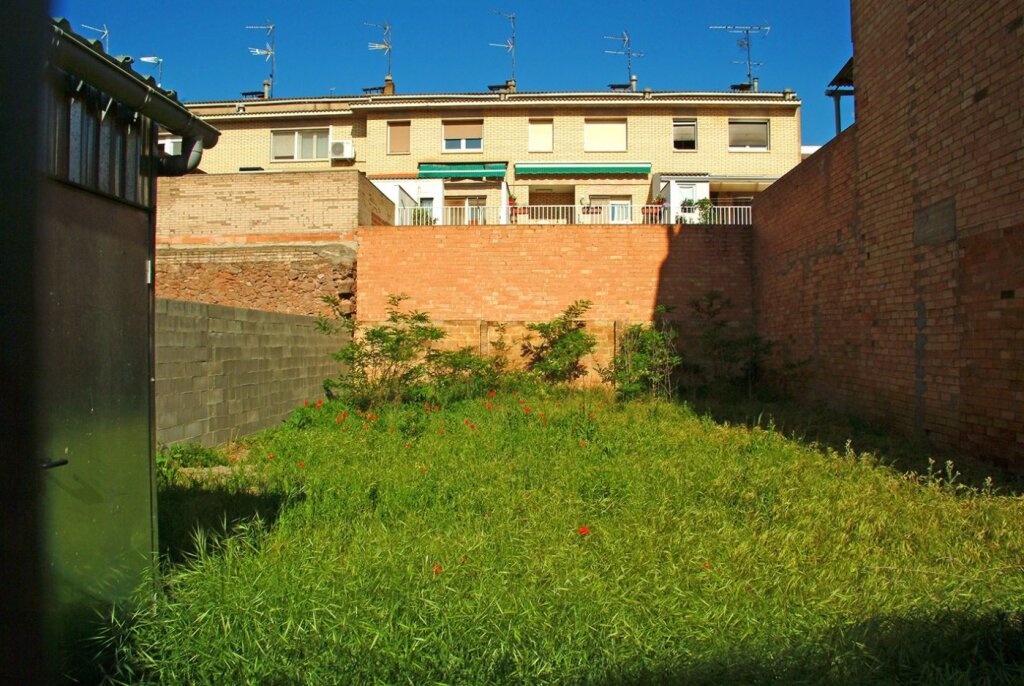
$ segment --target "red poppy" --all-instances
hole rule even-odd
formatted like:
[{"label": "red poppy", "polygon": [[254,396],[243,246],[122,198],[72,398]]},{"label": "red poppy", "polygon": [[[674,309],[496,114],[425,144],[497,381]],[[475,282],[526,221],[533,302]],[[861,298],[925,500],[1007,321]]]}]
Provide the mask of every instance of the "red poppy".
[{"label": "red poppy", "polygon": [[443,435],[445,432],[446,431],[442,428],[440,429],[439,430],[439,434]]},{"label": "red poppy", "polygon": [[433,407],[433,411],[436,412],[440,410],[440,408],[438,405],[434,405]]},{"label": "red poppy", "polygon": [[441,565],[435,562],[432,566],[433,572],[435,574],[439,574],[443,571]]},{"label": "red poppy", "polygon": [[470,428],[471,430],[475,430],[476,428],[475,424],[470,424]]},{"label": "red poppy", "polygon": [[316,408],[319,409],[323,406],[323,401],[322,399],[318,399],[316,403]]},{"label": "red poppy", "polygon": [[236,456],[231,456],[230,461],[232,462],[236,462],[238,461],[238,457]]},{"label": "red poppy", "polygon": [[343,411],[341,416],[343,420],[347,418],[349,414],[347,411]]},{"label": "red poppy", "polygon": [[301,470],[305,466],[303,461],[299,461],[298,464],[298,466]]},{"label": "red poppy", "polygon": [[304,403],[304,406],[308,407],[310,403],[309,402],[307,399]]},{"label": "red poppy", "polygon": [[492,389],[492,390],[489,391],[488,396],[490,398],[494,398],[496,395],[496,391]]},{"label": "red poppy", "polygon": [[580,440],[579,443],[580,446],[586,446],[586,441],[584,440]]},{"label": "red poppy", "polygon": [[491,403],[488,403],[487,402],[486,407],[488,411],[493,411],[493,405],[492,407]]},{"label": "red poppy", "polygon": [[532,409],[528,406],[524,406],[524,412],[528,414],[532,412]]},{"label": "red poppy", "polygon": [[468,418],[464,420],[464,425],[469,426],[471,422],[470,421]]},{"label": "red poppy", "polygon": [[273,454],[268,454],[267,457],[268,460],[270,460],[274,459],[275,455]]},{"label": "red poppy", "polygon": [[410,443],[406,443],[405,446],[407,449],[412,447],[412,444]]},{"label": "red poppy", "polygon": [[709,570],[711,566],[710,563],[706,562],[705,561],[702,565],[702,568],[706,570]]},{"label": "red poppy", "polygon": [[584,536],[589,535],[590,531],[588,527],[582,526],[577,529],[579,530],[578,531],[579,535]]}]

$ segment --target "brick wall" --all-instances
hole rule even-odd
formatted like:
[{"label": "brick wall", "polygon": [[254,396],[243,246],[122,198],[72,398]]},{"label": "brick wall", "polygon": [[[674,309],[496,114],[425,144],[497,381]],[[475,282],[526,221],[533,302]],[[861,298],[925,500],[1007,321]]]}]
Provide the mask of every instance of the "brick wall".
[{"label": "brick wall", "polygon": [[789,342],[796,354],[813,358],[809,402],[826,402],[930,440],[935,444],[1024,469],[1024,193],[1024,127],[1017,84],[1024,78],[1024,12],[1018,0],[994,0],[974,5],[880,0],[853,0],[857,124],[755,199],[754,211],[755,312],[760,334]]},{"label": "brick wall", "polygon": [[180,177],[160,177],[158,186],[157,245],[208,245],[325,242],[342,240],[357,226],[393,222],[394,205],[355,169],[272,173],[216,174],[192,174]]},{"label": "brick wall", "polygon": [[214,446],[280,423],[294,407],[323,396],[322,380],[337,372],[337,363],[328,357],[345,343],[340,334],[331,338],[316,331],[313,318],[160,299],[156,302],[156,406],[157,444],[196,442]]},{"label": "brick wall", "polygon": [[734,226],[595,225],[579,226],[517,226],[368,227],[359,230],[359,321],[367,323],[384,320],[388,294],[408,293],[407,306],[426,311],[450,331],[449,345],[473,345],[486,352],[497,322],[510,324],[509,336],[520,337],[524,323],[551,319],[576,299],[590,299],[594,304],[586,319],[601,341],[598,358],[606,359],[617,331],[629,323],[651,321],[656,305],[674,306],[673,318],[686,322],[690,314],[689,302],[715,289],[724,293],[736,304],[729,314],[735,327],[751,326],[750,227]]}]

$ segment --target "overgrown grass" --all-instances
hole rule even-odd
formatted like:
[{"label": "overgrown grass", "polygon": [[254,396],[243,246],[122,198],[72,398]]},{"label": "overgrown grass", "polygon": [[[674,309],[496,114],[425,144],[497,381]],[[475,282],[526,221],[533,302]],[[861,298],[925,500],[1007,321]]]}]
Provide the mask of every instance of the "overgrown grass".
[{"label": "overgrown grass", "polygon": [[412,405],[372,409],[367,415],[333,403],[300,411],[311,419],[257,436],[238,465],[238,482],[283,498],[273,527],[252,519],[225,536],[204,536],[194,557],[165,569],[157,597],[117,630],[121,682],[307,684],[366,683],[1019,683],[1024,677],[1024,629],[1019,609],[1024,598],[1024,501],[1017,497],[959,487],[938,476],[906,478],[867,455],[816,449],[766,428],[722,425],[683,406],[665,403],[610,404],[599,395],[539,391],[524,398],[502,394],[443,407]]}]

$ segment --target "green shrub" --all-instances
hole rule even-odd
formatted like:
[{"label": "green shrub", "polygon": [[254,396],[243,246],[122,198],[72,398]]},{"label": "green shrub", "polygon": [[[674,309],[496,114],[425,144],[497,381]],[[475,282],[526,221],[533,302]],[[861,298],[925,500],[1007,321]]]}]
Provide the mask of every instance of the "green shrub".
[{"label": "green shrub", "polygon": [[333,332],[339,328],[349,331],[351,341],[331,356],[344,365],[338,376],[324,381],[324,388],[329,398],[345,395],[351,402],[364,407],[384,402],[399,401],[411,397],[424,382],[426,374],[425,357],[433,343],[444,338],[444,331],[433,325],[428,314],[420,311],[403,311],[400,304],[409,297],[405,295],[389,295],[386,323],[361,329],[352,319],[343,319],[336,326],[322,319],[320,328],[326,332]]},{"label": "green shrub", "polygon": [[627,328],[623,335],[618,349],[608,367],[597,367],[603,381],[613,385],[620,399],[630,399],[645,395],[650,397],[669,398],[675,395],[674,372],[682,361],[675,348],[676,329],[661,316],[669,311],[668,307],[660,306],[656,309],[656,321],[649,325],[634,325]]},{"label": "green shrub", "polygon": [[586,369],[581,361],[584,356],[593,352],[596,346],[596,340],[594,336],[585,331],[585,323],[580,318],[593,306],[590,300],[577,300],[558,316],[550,321],[526,325],[527,329],[540,335],[541,342],[535,344],[528,338],[522,345],[522,355],[528,359],[527,366],[529,370],[536,372],[546,381],[556,383],[569,382],[586,374]]},{"label": "green shrub", "polygon": [[712,290],[699,299],[692,300],[691,305],[700,333],[700,348],[705,364],[705,382],[711,387],[729,386],[744,390],[748,396],[752,396],[757,385],[763,377],[767,357],[773,348],[773,343],[754,332],[740,331],[730,326],[722,314],[732,306],[732,302],[720,292]]}]

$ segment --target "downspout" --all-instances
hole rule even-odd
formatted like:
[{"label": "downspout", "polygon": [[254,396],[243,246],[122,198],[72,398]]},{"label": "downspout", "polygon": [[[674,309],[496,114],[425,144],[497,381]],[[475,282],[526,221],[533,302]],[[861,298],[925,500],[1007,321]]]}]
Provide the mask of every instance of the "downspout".
[{"label": "downspout", "polygon": [[203,148],[202,137],[182,138],[182,152],[177,155],[158,158],[157,176],[181,176],[197,168],[202,158]]}]

